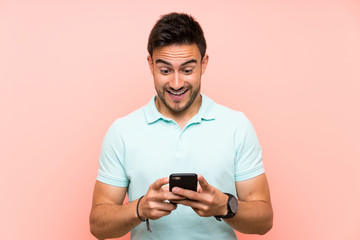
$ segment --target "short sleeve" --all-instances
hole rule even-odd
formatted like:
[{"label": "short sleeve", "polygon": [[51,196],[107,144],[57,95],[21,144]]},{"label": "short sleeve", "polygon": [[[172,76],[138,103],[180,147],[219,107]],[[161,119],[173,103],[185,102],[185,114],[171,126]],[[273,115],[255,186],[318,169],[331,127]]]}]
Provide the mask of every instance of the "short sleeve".
[{"label": "short sleeve", "polygon": [[235,181],[243,181],[257,176],[264,173],[264,169],[262,159],[262,150],[257,137],[254,129],[251,123],[244,114],[242,114],[241,125],[237,129],[235,133],[234,141],[236,150],[235,171]]},{"label": "short sleeve", "polygon": [[101,151],[99,159],[99,166],[97,180],[104,183],[115,186],[120,187],[127,187],[129,184],[129,179],[127,178],[124,166],[124,153],[125,149],[123,140],[120,133],[117,120],[110,127],[107,132],[105,136],[102,144]]}]

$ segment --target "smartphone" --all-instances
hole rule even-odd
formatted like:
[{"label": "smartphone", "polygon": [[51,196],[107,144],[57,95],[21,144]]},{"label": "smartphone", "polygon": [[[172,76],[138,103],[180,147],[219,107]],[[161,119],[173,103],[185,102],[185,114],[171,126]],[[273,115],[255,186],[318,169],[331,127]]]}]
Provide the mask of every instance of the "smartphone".
[{"label": "smartphone", "polygon": [[178,187],[195,191],[197,191],[197,174],[193,173],[174,173],[169,176],[170,181],[169,186],[171,192],[173,187]]}]

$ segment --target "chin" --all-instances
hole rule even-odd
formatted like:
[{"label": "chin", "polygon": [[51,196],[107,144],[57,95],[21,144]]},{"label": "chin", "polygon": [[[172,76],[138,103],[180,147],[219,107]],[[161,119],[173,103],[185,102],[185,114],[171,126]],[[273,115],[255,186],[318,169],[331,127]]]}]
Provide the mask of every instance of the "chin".
[{"label": "chin", "polygon": [[189,107],[185,105],[188,105],[186,104],[182,105],[184,106],[177,106],[179,107],[173,106],[168,106],[170,110],[176,113],[179,113],[184,111]]}]

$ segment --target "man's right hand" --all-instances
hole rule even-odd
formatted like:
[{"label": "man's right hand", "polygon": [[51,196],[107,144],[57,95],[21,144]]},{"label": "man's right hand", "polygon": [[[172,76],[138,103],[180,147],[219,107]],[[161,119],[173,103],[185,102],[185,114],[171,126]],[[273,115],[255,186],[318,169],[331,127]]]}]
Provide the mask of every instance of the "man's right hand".
[{"label": "man's right hand", "polygon": [[172,211],[176,209],[177,205],[165,201],[184,200],[184,197],[176,195],[169,191],[168,186],[163,186],[169,183],[169,178],[165,177],[157,180],[152,184],[150,186],[145,196],[141,200],[139,204],[139,214],[142,219],[150,219],[155,220],[167,215],[169,215]]}]

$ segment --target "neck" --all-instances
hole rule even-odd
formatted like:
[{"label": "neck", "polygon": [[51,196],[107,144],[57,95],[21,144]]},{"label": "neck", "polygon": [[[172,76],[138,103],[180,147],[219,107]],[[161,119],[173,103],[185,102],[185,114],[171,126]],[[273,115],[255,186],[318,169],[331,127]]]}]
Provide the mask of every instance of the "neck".
[{"label": "neck", "polygon": [[179,112],[172,111],[172,110],[168,108],[163,104],[160,103],[161,100],[157,97],[155,103],[158,110],[164,116],[172,119],[183,129],[188,121],[194,116],[198,113],[201,106],[202,100],[200,93],[199,94],[191,105],[186,110]]}]

